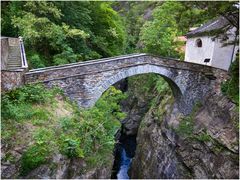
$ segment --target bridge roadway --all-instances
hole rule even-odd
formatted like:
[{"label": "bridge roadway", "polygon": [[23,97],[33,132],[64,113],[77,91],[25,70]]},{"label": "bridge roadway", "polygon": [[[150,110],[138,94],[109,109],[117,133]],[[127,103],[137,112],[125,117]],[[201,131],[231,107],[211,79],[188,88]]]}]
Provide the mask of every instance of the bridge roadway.
[{"label": "bridge roadway", "polygon": [[186,114],[190,113],[196,101],[201,101],[206,94],[211,90],[216,87],[216,83],[221,83],[222,79],[218,77],[227,72],[211,67],[177,60],[170,58],[166,58],[145,54],[129,54],[131,55],[126,55],[100,59],[57,66],[35,69],[30,71],[25,74],[25,83],[36,83],[40,82],[45,84],[47,87],[58,86],[63,89],[64,93],[72,100],[76,101],[80,107],[91,107],[110,86],[122,79],[135,75],[147,73],[155,73],[161,75],[169,84],[172,89],[177,104],[185,115]]}]

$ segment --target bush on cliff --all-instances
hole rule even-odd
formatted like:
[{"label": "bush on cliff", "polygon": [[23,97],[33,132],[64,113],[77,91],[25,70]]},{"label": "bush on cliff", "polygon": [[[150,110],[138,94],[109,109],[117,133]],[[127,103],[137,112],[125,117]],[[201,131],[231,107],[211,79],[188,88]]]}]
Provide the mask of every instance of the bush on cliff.
[{"label": "bush on cliff", "polygon": [[222,84],[222,90],[223,94],[227,95],[235,104],[239,105],[239,54],[238,54],[235,61],[231,64],[230,71],[230,76],[231,76],[229,80]]},{"label": "bush on cliff", "polygon": [[[2,161],[8,161],[10,156],[13,163],[20,162],[19,165],[15,164],[20,169],[19,176],[24,177],[32,170],[43,164],[49,165],[54,154],[61,154],[69,158],[81,158],[87,162],[87,168],[92,167],[99,167],[111,165],[112,161],[109,158],[112,153],[114,145],[114,135],[116,131],[120,126],[119,120],[125,117],[125,114],[121,112],[119,102],[126,97],[122,92],[111,87],[101,97],[93,108],[86,110],[81,109],[74,103],[69,101],[57,88],[46,90],[43,85],[28,85],[10,92],[2,95],[2,109],[1,113],[2,117],[2,150],[3,154]],[[13,152],[18,148],[22,155],[19,162],[15,153]]]}]

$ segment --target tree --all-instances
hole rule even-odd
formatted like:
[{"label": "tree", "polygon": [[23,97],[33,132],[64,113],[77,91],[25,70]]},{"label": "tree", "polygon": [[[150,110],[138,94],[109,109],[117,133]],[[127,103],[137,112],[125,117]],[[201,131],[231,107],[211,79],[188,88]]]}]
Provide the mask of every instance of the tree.
[{"label": "tree", "polygon": [[227,31],[232,28],[235,27],[236,29],[235,34],[237,38],[233,41],[227,44],[238,44],[239,42],[238,36],[239,34],[239,2],[237,1],[201,1],[203,2],[198,1],[196,2],[183,2],[185,6],[189,8],[194,7],[199,9],[203,9],[205,11],[201,15],[205,21],[205,22],[211,19],[217,18],[220,16],[222,16],[229,21],[229,25],[228,27],[224,27],[215,33],[215,35],[222,33],[223,35],[227,35]]},{"label": "tree", "polygon": [[165,2],[164,4],[154,9],[153,14],[153,20],[151,21],[146,22],[141,30],[140,36],[140,40],[142,41],[144,49],[147,52],[163,56],[170,56],[177,57],[175,38],[176,36],[177,38],[178,32],[177,17],[179,17],[179,13],[183,10],[183,6],[178,2]]},{"label": "tree", "polygon": [[[11,11],[9,19],[5,18],[10,21],[15,33],[15,37],[20,35],[24,37],[28,58],[30,62],[30,67],[34,68],[49,65],[55,65],[72,62],[76,62],[78,58],[78,55],[73,53],[72,49],[66,41],[69,38],[77,37],[86,38],[87,34],[80,29],[70,28],[66,23],[58,24],[57,25],[57,21],[60,21],[62,16],[63,16],[60,10],[51,2],[43,2],[12,2],[8,4],[8,7]],[[65,54],[70,55],[68,57],[64,56]],[[57,59],[54,56],[58,54]],[[38,54],[38,58],[36,58],[36,54]],[[16,11],[11,10],[15,9]],[[71,59],[67,58],[71,57]]]},{"label": "tree", "polygon": [[94,23],[91,26],[92,36],[92,40],[91,44],[93,49],[101,54],[104,57],[106,57],[123,54],[126,48],[126,32],[121,18],[116,11],[114,11],[110,5],[112,4],[110,3],[104,2],[98,3],[100,2],[92,2],[90,5],[91,10],[92,8],[91,15],[92,19]]},{"label": "tree", "polygon": [[2,3],[5,7],[2,13],[2,34],[12,36],[14,37],[23,36],[25,43],[28,60],[31,68],[63,64],[86,60],[123,54],[126,47],[126,33],[120,16],[112,8],[110,2],[65,2],[29,1],[27,2],[14,2]]}]

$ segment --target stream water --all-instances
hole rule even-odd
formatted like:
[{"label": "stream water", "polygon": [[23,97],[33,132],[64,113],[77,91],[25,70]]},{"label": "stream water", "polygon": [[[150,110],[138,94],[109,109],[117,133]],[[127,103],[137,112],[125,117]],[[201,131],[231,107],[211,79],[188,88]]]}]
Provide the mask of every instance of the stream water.
[{"label": "stream water", "polygon": [[129,170],[132,159],[133,158],[128,157],[124,148],[123,147],[121,153],[120,168],[117,174],[117,179],[129,179],[128,170]]},{"label": "stream water", "polygon": [[136,148],[136,135],[127,135],[123,133],[121,133],[120,137],[117,141],[117,143],[115,146],[115,153],[114,151],[115,159],[111,178],[116,179],[129,179],[128,171],[131,166],[131,162],[133,157],[134,157]]}]

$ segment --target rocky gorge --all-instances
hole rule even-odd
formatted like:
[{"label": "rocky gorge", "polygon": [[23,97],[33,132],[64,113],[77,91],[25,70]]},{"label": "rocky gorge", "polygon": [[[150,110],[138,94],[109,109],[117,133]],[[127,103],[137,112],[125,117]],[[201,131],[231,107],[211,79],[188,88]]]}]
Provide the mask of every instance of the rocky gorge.
[{"label": "rocky gorge", "polygon": [[[164,79],[157,75],[149,74],[136,76],[126,79],[116,84],[115,87],[128,94],[127,99],[121,101],[120,106],[127,116],[120,121],[122,125],[115,137],[115,147],[113,152],[109,151],[105,163],[99,163],[92,164],[83,158],[75,157],[69,158],[57,151],[48,158],[48,163],[44,163],[30,171],[25,175],[21,175],[21,160],[26,149],[19,141],[12,147],[8,147],[9,144],[3,141],[2,146],[2,178],[40,178],[64,178],[68,179],[75,178],[81,179],[96,178],[118,178],[122,177],[142,179],[147,178],[167,179],[178,178],[190,179],[193,178],[214,178],[235,179],[239,178],[239,163],[238,159],[239,155],[239,141],[238,120],[239,116],[237,106],[232,102],[218,90],[209,93],[203,101],[196,104],[191,114],[185,116],[179,110],[171,90]],[[57,100],[57,109],[54,110],[54,114],[61,117],[71,116],[72,110],[61,98]],[[26,127],[17,133],[17,136],[24,136],[24,144],[32,144],[32,140],[28,131],[36,128],[28,123]],[[125,151],[124,159],[126,163],[122,163],[123,148]],[[122,164],[126,166],[124,169],[121,168]],[[119,175],[120,169],[123,174]],[[146,84],[146,80],[151,83]]]},{"label": "rocky gorge", "polygon": [[[221,94],[219,90],[215,90],[215,92],[209,92],[208,96],[204,99],[202,103],[197,103],[193,111],[190,115],[186,116],[180,113],[174,101],[174,98],[168,88],[165,93],[159,94],[154,97],[144,97],[143,94],[137,97],[131,95],[131,103],[135,97],[135,106],[127,106],[132,107],[128,119],[123,122],[123,126],[126,130],[126,133],[137,135],[137,148],[129,172],[129,177],[138,179],[147,178],[167,179],[178,178],[214,178],[235,179],[239,179],[239,164],[238,160],[239,154],[239,133],[238,129],[239,127],[238,120],[239,116],[237,106],[226,97]],[[150,103],[150,98],[153,103]]]}]

